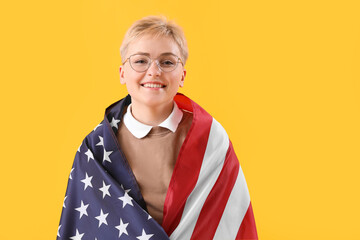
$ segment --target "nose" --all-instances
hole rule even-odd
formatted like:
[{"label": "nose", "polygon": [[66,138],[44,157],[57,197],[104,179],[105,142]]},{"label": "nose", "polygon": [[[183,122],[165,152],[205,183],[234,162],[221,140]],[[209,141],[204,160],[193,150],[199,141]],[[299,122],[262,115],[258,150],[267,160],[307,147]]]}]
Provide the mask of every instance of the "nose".
[{"label": "nose", "polygon": [[147,69],[147,74],[151,76],[159,76],[161,74],[161,70],[157,64],[156,61],[152,61],[150,65],[148,71]]}]

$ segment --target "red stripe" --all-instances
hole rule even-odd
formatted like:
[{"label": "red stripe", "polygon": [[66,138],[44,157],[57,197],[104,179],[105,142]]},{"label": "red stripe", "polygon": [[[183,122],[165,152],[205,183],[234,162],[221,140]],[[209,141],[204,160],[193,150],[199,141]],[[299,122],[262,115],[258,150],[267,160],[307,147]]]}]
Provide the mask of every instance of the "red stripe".
[{"label": "red stripe", "polygon": [[237,158],[234,152],[232,144],[230,143],[222,170],[213,188],[209,194],[205,202],[201,211],[192,235],[191,239],[213,239],[215,233],[227,203],[227,201],[231,193],[239,172],[239,163]]},{"label": "red stripe", "polygon": [[212,117],[207,113],[198,105],[183,95],[176,95],[174,99],[180,108],[193,112],[193,120],[192,125],[181,148],[172,174],[164,205],[162,226],[169,236],[170,236],[179,223],[183,212],[186,201],[196,184],[198,176],[200,171],[203,158],[206,148],[212,122]]},{"label": "red stripe", "polygon": [[193,102],[198,107],[202,108],[190,99],[184,95],[180,93],[178,93],[174,98],[174,99],[177,104],[179,108],[184,109],[188,111],[193,112]]},{"label": "red stripe", "polygon": [[258,239],[256,227],[251,202],[250,203],[248,209],[245,215],[240,227],[237,235],[236,240],[256,240]]}]

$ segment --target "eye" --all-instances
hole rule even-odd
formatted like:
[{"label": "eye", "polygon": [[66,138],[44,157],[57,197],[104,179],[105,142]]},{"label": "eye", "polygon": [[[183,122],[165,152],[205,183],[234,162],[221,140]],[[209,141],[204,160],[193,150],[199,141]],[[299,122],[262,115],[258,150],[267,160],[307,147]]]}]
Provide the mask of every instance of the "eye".
[{"label": "eye", "polygon": [[147,65],[149,63],[150,59],[148,57],[141,54],[136,54],[138,55],[132,55],[130,58],[131,64],[136,65],[142,65],[140,66]]},{"label": "eye", "polygon": [[173,66],[175,65],[175,62],[170,60],[164,60],[160,62],[161,64],[161,66],[166,66],[164,67],[168,66],[166,67]]},{"label": "eye", "polygon": [[149,62],[145,59],[136,59],[136,61],[135,59],[133,63],[138,64],[146,64]]}]

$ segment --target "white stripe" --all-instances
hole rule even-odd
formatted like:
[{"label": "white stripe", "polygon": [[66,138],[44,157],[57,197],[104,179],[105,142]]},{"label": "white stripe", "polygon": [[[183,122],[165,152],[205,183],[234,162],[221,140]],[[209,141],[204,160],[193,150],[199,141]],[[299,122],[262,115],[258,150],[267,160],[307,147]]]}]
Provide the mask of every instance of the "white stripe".
[{"label": "white stripe", "polygon": [[213,239],[216,240],[230,239],[235,239],[242,221],[248,209],[250,202],[250,198],[246,182],[240,165],[239,167],[239,172],[234,186],[230,195],[226,206],[219,224],[217,230]]},{"label": "white stripe", "polygon": [[208,141],[202,164],[197,182],[193,190],[187,199],[180,222],[177,227],[173,232],[170,237],[171,240],[186,239],[190,239],[199,216],[200,212],[207,197],[214,185],[222,169],[228,148],[229,148],[229,138],[222,126],[213,118]]}]

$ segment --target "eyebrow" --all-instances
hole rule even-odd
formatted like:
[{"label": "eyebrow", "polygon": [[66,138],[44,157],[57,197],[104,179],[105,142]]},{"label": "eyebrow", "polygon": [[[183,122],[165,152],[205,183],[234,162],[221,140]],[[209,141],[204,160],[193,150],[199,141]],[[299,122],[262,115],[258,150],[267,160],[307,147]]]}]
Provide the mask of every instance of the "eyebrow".
[{"label": "eyebrow", "polygon": [[[177,55],[171,52],[165,52],[163,53],[162,53],[158,56],[171,55],[175,56]],[[145,52],[137,52],[133,55],[138,54],[145,55],[150,57],[150,54]]]}]

